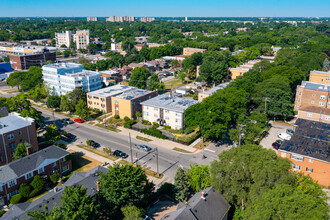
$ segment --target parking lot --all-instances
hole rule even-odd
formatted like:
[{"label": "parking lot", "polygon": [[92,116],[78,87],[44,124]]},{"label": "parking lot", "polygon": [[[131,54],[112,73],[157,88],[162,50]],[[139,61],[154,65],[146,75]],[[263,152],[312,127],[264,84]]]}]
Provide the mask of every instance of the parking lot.
[{"label": "parking lot", "polygon": [[274,151],[278,151],[272,147],[272,143],[279,139],[277,135],[281,133],[286,133],[286,129],[291,128],[289,129],[293,129],[293,126],[288,125],[284,124],[276,123],[277,122],[273,123],[272,122],[272,126],[268,133],[268,134],[259,144],[265,148],[269,149],[273,149]]}]

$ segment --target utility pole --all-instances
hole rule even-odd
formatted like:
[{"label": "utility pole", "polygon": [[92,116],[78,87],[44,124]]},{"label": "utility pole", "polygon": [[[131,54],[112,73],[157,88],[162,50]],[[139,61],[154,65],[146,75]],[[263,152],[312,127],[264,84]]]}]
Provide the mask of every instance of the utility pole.
[{"label": "utility pole", "polygon": [[55,111],[53,108],[52,114],[54,123],[54,125],[56,125],[55,118],[54,110]]},{"label": "utility pole", "polygon": [[156,155],[157,169],[157,176],[159,176],[159,169],[158,156],[158,147],[156,147]]},{"label": "utility pole", "polygon": [[242,130],[245,125],[240,124],[239,127],[239,144],[238,142],[239,148],[241,146],[241,142]]},{"label": "utility pole", "polygon": [[129,134],[129,140],[130,148],[131,162],[133,166],[133,157],[132,150],[131,137],[130,132]]},{"label": "utility pole", "polygon": [[265,115],[267,111],[267,103],[268,99],[269,98],[265,97],[265,113],[264,111]]}]

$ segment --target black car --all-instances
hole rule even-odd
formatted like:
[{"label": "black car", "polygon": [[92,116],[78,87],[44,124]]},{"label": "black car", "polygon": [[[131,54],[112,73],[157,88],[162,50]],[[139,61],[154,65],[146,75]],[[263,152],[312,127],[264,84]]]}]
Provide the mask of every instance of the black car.
[{"label": "black car", "polygon": [[65,137],[71,140],[77,139],[76,138],[76,136],[70,133],[68,133],[64,134]]},{"label": "black car", "polygon": [[113,155],[119,157],[123,158],[127,158],[129,156],[127,154],[119,150],[115,150],[113,153]]},{"label": "black car", "polygon": [[283,144],[283,141],[279,139],[275,141],[277,142],[275,143],[279,143],[277,144],[281,145]]},{"label": "black car", "polygon": [[294,130],[290,129],[287,129],[286,132],[287,134],[292,135],[294,134]]}]

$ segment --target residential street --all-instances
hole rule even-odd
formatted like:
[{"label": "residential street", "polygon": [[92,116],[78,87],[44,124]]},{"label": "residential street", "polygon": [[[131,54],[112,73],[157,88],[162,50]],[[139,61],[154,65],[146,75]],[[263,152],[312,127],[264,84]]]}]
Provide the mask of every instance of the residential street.
[{"label": "residential street", "polygon": [[[189,165],[194,163],[203,164],[207,164],[216,159],[217,159],[217,155],[212,151],[202,150],[195,153],[182,153],[172,150],[170,145],[168,148],[163,146],[159,143],[150,143],[138,140],[132,135],[131,139],[133,152],[133,158],[134,162],[142,166],[155,171],[157,170],[156,154],[154,150],[158,147],[159,157],[158,156],[159,164],[159,172],[171,178],[174,178],[177,167],[189,168]],[[58,120],[66,117],[55,113],[55,118],[57,126],[68,132],[69,132],[77,136],[77,140],[74,144],[85,144],[87,139],[91,139],[99,143],[102,146],[98,149],[101,150],[105,147],[109,147],[113,150],[120,150],[130,155],[129,145],[128,136],[121,132],[117,133],[93,126],[86,123],[80,124],[75,123],[70,125],[64,125]],[[43,113],[46,123],[50,123],[53,122],[53,117],[51,112],[38,108]],[[151,152],[147,152],[137,149],[136,145],[144,144],[149,146],[153,149]],[[202,159],[203,153],[208,158]],[[126,160],[131,161],[130,156]]]}]

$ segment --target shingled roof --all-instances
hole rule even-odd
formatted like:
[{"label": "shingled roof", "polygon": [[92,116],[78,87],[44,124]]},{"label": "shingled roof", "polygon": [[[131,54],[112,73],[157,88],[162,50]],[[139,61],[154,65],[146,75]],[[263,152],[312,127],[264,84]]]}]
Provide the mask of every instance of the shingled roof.
[{"label": "shingled roof", "polygon": [[324,161],[330,162],[330,124],[318,122],[302,119],[298,119],[296,122],[296,127],[295,132],[290,141],[285,141],[282,145],[279,150],[289,152],[295,153],[316,159]]}]

